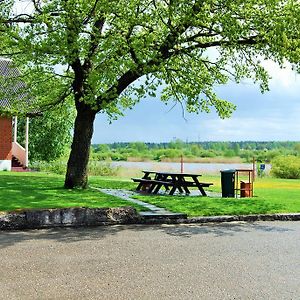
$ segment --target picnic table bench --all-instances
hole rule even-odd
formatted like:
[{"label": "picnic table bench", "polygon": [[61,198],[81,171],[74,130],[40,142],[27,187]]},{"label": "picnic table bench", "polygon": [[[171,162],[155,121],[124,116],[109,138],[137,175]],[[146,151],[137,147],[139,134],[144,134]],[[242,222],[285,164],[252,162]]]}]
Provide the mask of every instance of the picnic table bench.
[{"label": "picnic table bench", "polygon": [[[200,192],[203,196],[207,196],[206,191],[205,193],[204,187],[208,187],[214,184],[212,183],[199,182],[198,177],[202,175],[199,174],[183,173],[166,172],[146,171],[145,169],[143,178],[132,178],[133,181],[139,183],[136,189],[138,191],[143,191],[149,193],[157,194],[162,187],[165,187],[166,191],[169,191],[169,195],[173,195],[177,189],[181,193],[191,194],[190,193],[189,187],[197,187]],[[150,178],[151,174],[155,174],[154,179]],[[186,179],[189,178],[189,180]]]}]

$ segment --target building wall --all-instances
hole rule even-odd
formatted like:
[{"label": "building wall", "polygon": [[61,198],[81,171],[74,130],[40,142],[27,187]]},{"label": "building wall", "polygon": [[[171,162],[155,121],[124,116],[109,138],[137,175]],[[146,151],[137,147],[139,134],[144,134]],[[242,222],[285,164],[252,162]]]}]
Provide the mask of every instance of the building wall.
[{"label": "building wall", "polygon": [[0,170],[9,170],[11,169],[12,149],[12,118],[10,117],[0,117]]}]

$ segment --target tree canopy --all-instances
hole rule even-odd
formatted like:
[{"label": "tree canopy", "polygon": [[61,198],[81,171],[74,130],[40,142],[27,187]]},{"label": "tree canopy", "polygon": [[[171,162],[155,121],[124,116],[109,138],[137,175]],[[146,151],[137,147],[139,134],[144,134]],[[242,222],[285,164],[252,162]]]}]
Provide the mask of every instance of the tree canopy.
[{"label": "tree canopy", "polygon": [[[77,111],[71,155],[69,161],[65,186],[85,186],[87,181],[86,168],[95,115],[99,112],[106,112],[112,118],[122,113],[124,107],[131,107],[147,94],[154,96],[159,85],[162,89],[161,100],[177,102],[189,111],[196,112],[209,112],[211,108],[215,108],[220,117],[228,117],[235,107],[232,103],[218,97],[215,92],[215,87],[220,84],[226,84],[230,79],[238,82],[243,78],[251,78],[260,84],[262,91],[267,89],[269,76],[262,66],[264,60],[272,59],[282,66],[288,60],[299,72],[300,44],[300,3],[295,0],[145,0],[96,0],[92,1],[78,0],[28,0],[26,10],[20,11],[18,1],[4,0],[0,2],[0,56],[13,59],[37,104],[40,108],[49,109],[71,96]],[[81,153],[84,157],[81,166],[75,165]]]}]

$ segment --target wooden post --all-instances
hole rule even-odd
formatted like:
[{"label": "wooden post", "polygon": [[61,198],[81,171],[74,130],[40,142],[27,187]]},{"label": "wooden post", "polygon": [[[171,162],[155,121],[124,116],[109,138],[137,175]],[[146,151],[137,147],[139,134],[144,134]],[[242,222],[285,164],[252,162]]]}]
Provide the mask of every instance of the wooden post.
[{"label": "wooden post", "polygon": [[183,173],[184,169],[183,163],[184,165],[183,160],[183,155],[181,155],[181,173]]},{"label": "wooden post", "polygon": [[25,167],[28,168],[29,161],[28,160],[28,150],[29,134],[29,119],[30,118],[26,117],[26,121],[25,134]]},{"label": "wooden post", "polygon": [[17,126],[18,120],[16,115],[14,118],[14,140],[12,141],[17,142]]},{"label": "wooden post", "polygon": [[256,165],[256,161],[254,157],[253,158],[253,163],[252,161],[253,165],[252,180],[253,183],[255,180]]}]

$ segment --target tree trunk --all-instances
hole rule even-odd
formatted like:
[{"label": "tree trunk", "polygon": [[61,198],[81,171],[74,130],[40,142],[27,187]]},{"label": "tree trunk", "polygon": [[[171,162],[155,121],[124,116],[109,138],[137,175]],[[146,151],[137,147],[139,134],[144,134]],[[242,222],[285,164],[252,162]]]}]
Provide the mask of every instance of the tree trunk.
[{"label": "tree trunk", "polygon": [[77,111],[77,115],[75,121],[75,125],[72,145],[70,154],[67,166],[67,171],[65,179],[65,188],[87,188],[88,178],[87,169],[88,165],[91,142],[92,137],[93,133],[93,126],[96,112],[87,105],[81,102],[76,104]]}]

